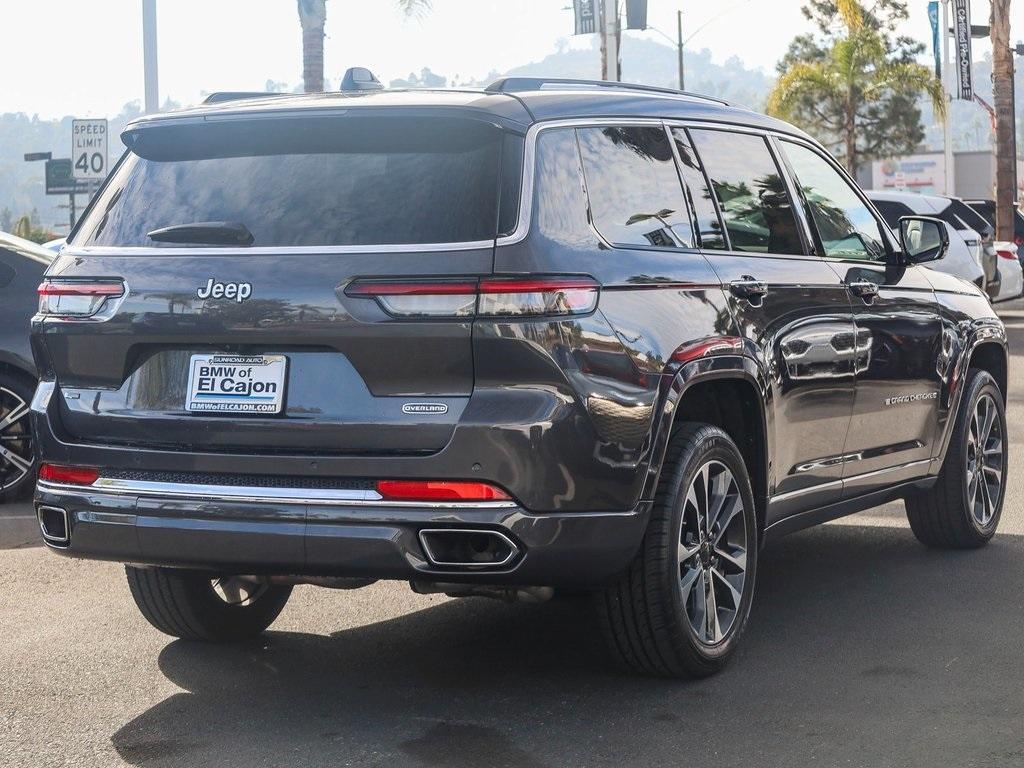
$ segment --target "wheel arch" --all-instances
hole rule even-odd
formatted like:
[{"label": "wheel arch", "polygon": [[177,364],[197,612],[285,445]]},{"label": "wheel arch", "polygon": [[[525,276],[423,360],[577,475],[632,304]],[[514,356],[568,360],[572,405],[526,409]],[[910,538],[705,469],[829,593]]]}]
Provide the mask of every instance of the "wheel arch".
[{"label": "wheel arch", "polygon": [[770,464],[768,435],[771,425],[767,400],[769,390],[765,378],[756,362],[748,357],[736,355],[717,355],[689,363],[676,372],[667,388],[654,430],[653,452],[644,489],[643,499],[653,499],[669,441],[676,425],[688,421],[712,424],[729,434],[740,450],[747,468],[756,502],[759,531],[764,528],[767,505]]}]

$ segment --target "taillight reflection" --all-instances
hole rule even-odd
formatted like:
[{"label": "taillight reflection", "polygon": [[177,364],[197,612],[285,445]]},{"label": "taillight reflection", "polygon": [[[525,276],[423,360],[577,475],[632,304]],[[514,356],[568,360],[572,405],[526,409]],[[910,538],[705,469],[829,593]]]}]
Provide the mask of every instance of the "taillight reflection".
[{"label": "taillight reflection", "polygon": [[351,297],[373,298],[388,315],[408,318],[529,317],[577,315],[591,313],[597,308],[600,286],[592,277],[573,277],[511,278],[489,278],[480,280],[432,281],[354,281],[344,292]]}]

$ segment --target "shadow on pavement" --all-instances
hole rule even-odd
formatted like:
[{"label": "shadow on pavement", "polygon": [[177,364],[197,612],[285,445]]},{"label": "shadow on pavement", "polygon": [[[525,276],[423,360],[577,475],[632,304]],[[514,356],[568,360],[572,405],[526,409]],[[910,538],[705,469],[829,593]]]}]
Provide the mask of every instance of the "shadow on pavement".
[{"label": "shadow on pavement", "polygon": [[202,765],[421,765],[428,766],[701,765],[1016,765],[1024,763],[1021,638],[1024,540],[1003,535],[985,550],[967,553],[931,552],[918,545],[907,530],[832,525],[792,536],[765,553],[754,616],[740,654],[723,674],[708,680],[689,682],[636,678],[610,670],[584,601],[557,601],[537,608],[466,599],[328,636],[271,632],[261,645],[233,649],[172,641],[158,657],[162,673],[183,690],[134,718],[111,736],[114,747],[126,761],[141,766]]}]

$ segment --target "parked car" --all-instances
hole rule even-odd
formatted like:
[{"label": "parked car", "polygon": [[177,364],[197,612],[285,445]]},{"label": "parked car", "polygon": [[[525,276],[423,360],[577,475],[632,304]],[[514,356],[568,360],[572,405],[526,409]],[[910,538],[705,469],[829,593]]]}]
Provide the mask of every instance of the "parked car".
[{"label": "parked car", "polygon": [[60,251],[60,250],[64,245],[66,241],[66,237],[60,237],[49,240],[41,245],[43,247],[55,253]]},{"label": "parked car", "polygon": [[36,310],[37,300],[36,290],[55,254],[31,242],[5,233],[0,233],[0,503],[28,495],[34,486],[36,470],[29,409],[37,378],[29,343],[30,320]]},{"label": "parked car", "polygon": [[997,241],[995,244],[997,252],[1000,258],[1000,268],[1001,280],[1000,291],[994,301],[1003,301],[1017,298],[1024,294],[1024,268],[1018,256],[1018,248],[1014,243],[1007,241]]},{"label": "parked car", "polygon": [[[995,225],[995,201],[990,199],[974,199],[963,201],[966,203],[989,223],[994,231]],[[1024,242],[1024,217],[1019,208],[1019,203],[1014,202],[1014,244],[1020,249]],[[1024,259],[1024,252],[1020,256]]]},{"label": "parked car", "polygon": [[928,546],[964,548],[985,545],[998,525],[1006,479],[1006,331],[983,293],[970,283],[926,268],[949,250],[948,228],[933,216],[903,218],[898,240],[827,150],[793,126],[714,99],[624,84],[508,78],[480,91],[380,91],[358,95],[288,95],[137,118],[122,135],[129,150],[48,272],[32,334],[42,381],[33,404],[41,461],[36,505],[45,542],[63,555],[125,561],[129,586],[144,617],[170,636],[231,641],[260,633],[277,617],[296,583],[353,588],[380,579],[407,579],[418,592],[541,600],[564,587],[590,590],[612,654],[632,670],[659,675],[708,675],[732,657],[748,620],[763,544],[793,530],[902,498],[914,533]]},{"label": "parked car", "polygon": [[871,190],[866,193],[890,227],[897,230],[900,217],[911,215],[935,216],[945,222],[949,231],[950,249],[945,259],[930,266],[934,269],[958,276],[975,283],[991,297],[997,296],[999,291],[998,257],[994,246],[993,231],[974,211],[955,198],[900,192],[877,191]]}]

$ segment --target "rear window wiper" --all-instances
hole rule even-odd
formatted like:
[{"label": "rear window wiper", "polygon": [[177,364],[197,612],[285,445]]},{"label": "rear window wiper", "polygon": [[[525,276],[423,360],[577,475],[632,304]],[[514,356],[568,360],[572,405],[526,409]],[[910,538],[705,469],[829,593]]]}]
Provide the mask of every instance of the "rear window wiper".
[{"label": "rear window wiper", "polygon": [[208,221],[174,225],[153,230],[147,233],[149,239],[160,242],[249,246],[253,244],[254,236],[244,224],[236,222]]}]

